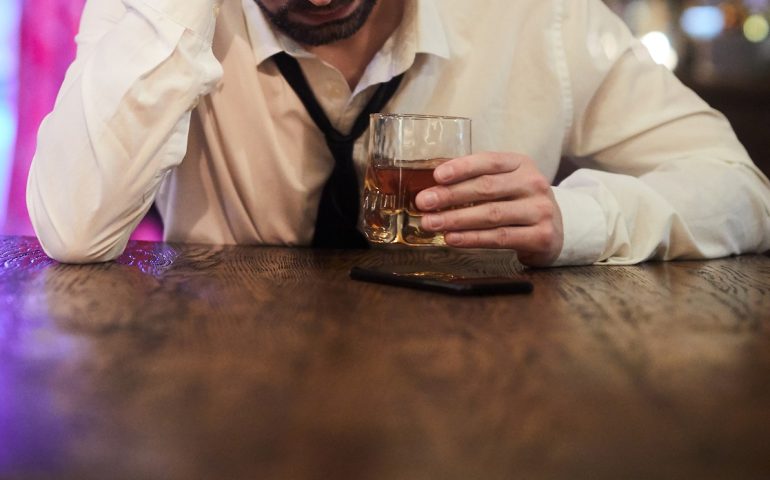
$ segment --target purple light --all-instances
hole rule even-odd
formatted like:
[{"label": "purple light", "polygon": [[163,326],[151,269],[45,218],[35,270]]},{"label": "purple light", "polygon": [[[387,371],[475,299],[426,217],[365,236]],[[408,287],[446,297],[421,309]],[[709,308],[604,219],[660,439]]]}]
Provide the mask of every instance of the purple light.
[{"label": "purple light", "polygon": [[770,0],[744,0],[743,3],[750,11],[755,12],[761,12],[770,9]]}]

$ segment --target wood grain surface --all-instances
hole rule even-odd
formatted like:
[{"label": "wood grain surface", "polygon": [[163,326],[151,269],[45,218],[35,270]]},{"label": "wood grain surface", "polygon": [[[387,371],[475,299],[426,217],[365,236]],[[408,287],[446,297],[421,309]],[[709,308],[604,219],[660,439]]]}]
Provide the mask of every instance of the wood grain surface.
[{"label": "wood grain surface", "polygon": [[[118,262],[96,265],[61,265],[47,258],[33,238],[0,237],[0,478],[144,479],[252,478],[345,479],[770,479],[770,257],[764,255],[700,262],[651,263],[632,267],[589,267],[524,271],[509,252],[459,252],[439,249],[344,251],[132,243]],[[525,276],[535,284],[533,294],[466,298],[351,281],[346,274],[353,265],[375,266],[393,263],[438,271]]]}]

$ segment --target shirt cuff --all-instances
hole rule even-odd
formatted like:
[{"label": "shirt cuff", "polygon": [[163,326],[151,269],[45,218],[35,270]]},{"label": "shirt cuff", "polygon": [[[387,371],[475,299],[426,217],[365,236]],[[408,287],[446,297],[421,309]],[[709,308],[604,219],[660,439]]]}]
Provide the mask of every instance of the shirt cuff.
[{"label": "shirt cuff", "polygon": [[210,45],[212,41],[217,17],[223,0],[155,0],[151,2],[144,0],[124,0],[125,3],[142,12],[153,11],[204,38]]},{"label": "shirt cuff", "polygon": [[604,213],[598,202],[589,194],[572,189],[557,186],[552,189],[561,212],[564,236],[562,251],[552,266],[581,265],[593,264],[598,261],[604,250],[607,240],[607,228]]}]

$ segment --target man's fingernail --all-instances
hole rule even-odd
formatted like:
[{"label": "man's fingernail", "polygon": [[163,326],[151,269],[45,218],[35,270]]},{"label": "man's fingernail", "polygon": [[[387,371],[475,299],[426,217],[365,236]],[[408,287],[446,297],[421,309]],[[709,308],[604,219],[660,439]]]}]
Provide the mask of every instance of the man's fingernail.
[{"label": "man's fingernail", "polygon": [[442,165],[437,167],[434,174],[435,178],[439,181],[446,181],[452,178],[453,174],[453,167],[449,165]]},{"label": "man's fingernail", "polygon": [[438,201],[438,197],[436,193],[428,191],[430,192],[425,192],[422,196],[422,202],[426,208],[431,209],[437,205]]},{"label": "man's fingernail", "polygon": [[436,230],[440,229],[443,225],[443,219],[441,215],[426,215],[423,220],[426,224],[428,228],[432,230]]}]

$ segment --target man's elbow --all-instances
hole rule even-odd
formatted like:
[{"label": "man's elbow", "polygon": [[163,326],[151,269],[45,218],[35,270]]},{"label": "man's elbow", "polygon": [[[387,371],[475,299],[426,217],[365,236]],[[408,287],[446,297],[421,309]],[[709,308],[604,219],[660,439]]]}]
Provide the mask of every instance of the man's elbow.
[{"label": "man's elbow", "polygon": [[69,208],[62,208],[55,202],[51,203],[37,194],[35,188],[27,188],[27,208],[34,231],[43,250],[49,257],[62,263],[77,264],[105,262],[112,260],[121,254],[127,242],[128,234],[123,235],[118,232],[109,233],[97,216],[90,215],[85,211],[74,212]]},{"label": "man's elbow", "polygon": [[36,228],[37,237],[44,252],[51,258],[59,262],[69,264],[81,264],[105,262],[112,260],[119,256],[125,248],[125,242],[117,244],[109,244],[94,241],[93,236],[79,235],[62,235],[58,232],[53,233],[40,231]]},{"label": "man's elbow", "polygon": [[66,221],[60,222],[63,226],[57,227],[48,217],[40,218],[30,208],[30,217],[38,240],[43,250],[49,257],[62,263],[73,264],[98,263],[113,260],[122,253],[127,242],[121,238],[111,239],[107,238],[97,230],[77,221],[70,222]]},{"label": "man's elbow", "polygon": [[50,241],[39,235],[38,239],[44,252],[51,258],[61,263],[70,264],[80,264],[97,263],[110,261],[120,255],[120,251],[113,254],[111,250],[106,254],[99,249],[85,243],[77,242]]}]

